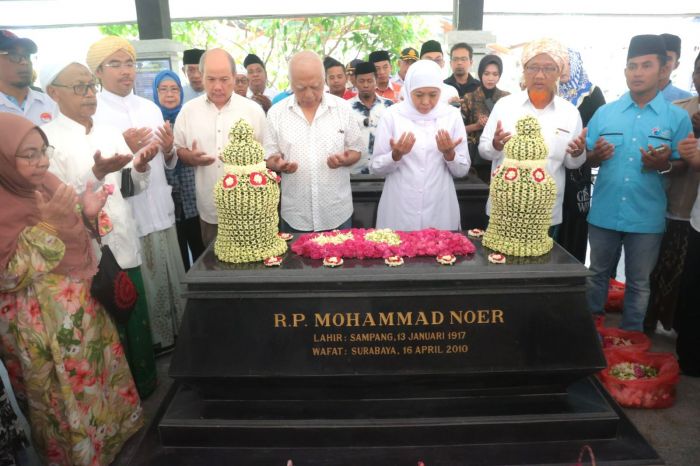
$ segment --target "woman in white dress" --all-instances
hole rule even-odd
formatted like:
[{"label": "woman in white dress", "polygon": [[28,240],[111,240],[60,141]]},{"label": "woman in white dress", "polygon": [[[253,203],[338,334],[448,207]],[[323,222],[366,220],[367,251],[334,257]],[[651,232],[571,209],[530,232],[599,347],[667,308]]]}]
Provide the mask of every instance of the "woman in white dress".
[{"label": "woman in white dress", "polygon": [[369,164],[371,173],[382,175],[386,178],[378,209],[377,228],[391,228],[396,230],[411,231],[429,228],[460,230],[460,212],[453,178],[466,176],[470,165],[465,128],[459,110],[440,101],[442,80],[439,66],[432,61],[422,60],[411,66],[406,76],[404,87],[407,99],[389,108],[378,125],[373,155]]}]

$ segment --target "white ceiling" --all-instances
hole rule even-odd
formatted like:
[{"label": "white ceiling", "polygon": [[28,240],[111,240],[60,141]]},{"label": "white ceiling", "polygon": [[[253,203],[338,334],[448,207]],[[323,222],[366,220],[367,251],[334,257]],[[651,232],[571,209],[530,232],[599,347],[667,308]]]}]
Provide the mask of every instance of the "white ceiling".
[{"label": "white ceiling", "polygon": [[[279,0],[258,0],[253,2],[216,0],[170,0],[170,13],[173,20],[192,18],[305,16],[372,13],[405,14],[428,14],[433,13],[451,15],[453,7],[453,0],[400,0],[396,1],[358,0],[305,0],[301,1]],[[72,25],[87,25],[132,22],[137,21],[134,0],[0,0],[0,28],[21,28]],[[485,14],[601,14],[624,15],[677,15],[700,16],[700,0],[676,0],[664,3],[660,9],[658,0],[589,0],[585,2],[566,0],[555,1],[545,0],[485,0]]]}]

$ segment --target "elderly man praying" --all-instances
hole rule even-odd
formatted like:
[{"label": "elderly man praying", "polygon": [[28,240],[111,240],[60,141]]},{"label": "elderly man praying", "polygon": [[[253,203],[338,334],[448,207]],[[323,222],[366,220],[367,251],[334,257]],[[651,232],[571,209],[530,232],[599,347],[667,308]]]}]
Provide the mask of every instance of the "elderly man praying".
[{"label": "elderly man praying", "polygon": [[[483,159],[492,160],[492,170],[502,163],[504,156],[503,150],[506,142],[512,137],[517,120],[529,114],[539,121],[548,150],[547,161],[547,169],[556,182],[557,195],[552,214],[552,229],[550,233],[555,237],[557,228],[562,223],[562,207],[565,184],[565,168],[571,169],[580,167],[586,161],[585,152],[585,131],[582,133],[582,123],[580,115],[575,106],[557,95],[557,81],[562,72],[567,55],[567,50],[560,42],[550,39],[540,39],[527,44],[523,50],[522,59],[525,87],[523,91],[501,98],[494,106],[480,138],[479,153]],[[490,214],[490,199],[487,203],[487,214]]]},{"label": "elderly man praying", "polygon": [[324,92],[324,68],[320,57],[313,52],[305,51],[294,55],[289,64],[289,74],[293,96],[272,107],[268,114],[268,131],[265,141],[266,158],[268,168],[282,173],[281,213],[283,230],[288,232],[315,231],[350,228],[353,209],[350,181],[350,167],[359,160],[363,145],[358,123],[352,109],[342,98]]}]

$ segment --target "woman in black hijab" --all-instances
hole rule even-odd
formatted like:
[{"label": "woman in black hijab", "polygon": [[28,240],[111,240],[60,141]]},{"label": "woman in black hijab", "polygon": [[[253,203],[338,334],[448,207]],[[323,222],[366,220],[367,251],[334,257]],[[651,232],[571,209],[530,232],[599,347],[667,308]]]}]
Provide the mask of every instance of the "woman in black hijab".
[{"label": "woman in black hijab", "polygon": [[501,98],[509,94],[508,92],[498,89],[497,85],[502,74],[503,66],[501,59],[495,55],[485,55],[478,65],[478,75],[481,85],[474,91],[465,95],[461,109],[467,132],[470,155],[472,159],[472,166],[480,179],[487,183],[490,183],[491,161],[482,159],[478,153],[479,138],[491,112],[496,102]]}]

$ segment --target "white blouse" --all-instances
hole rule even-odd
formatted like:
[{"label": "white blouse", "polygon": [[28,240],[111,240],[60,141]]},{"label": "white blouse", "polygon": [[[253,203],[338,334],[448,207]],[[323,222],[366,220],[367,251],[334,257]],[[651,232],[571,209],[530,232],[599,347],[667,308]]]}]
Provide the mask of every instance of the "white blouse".
[{"label": "white blouse", "polygon": [[[171,195],[172,188],[167,182],[165,175],[166,166],[163,155],[160,151],[149,163],[151,170],[149,185],[146,190],[128,199],[136,219],[139,236],[143,237],[153,232],[165,230],[173,226],[175,222],[174,204]],[[96,113],[93,118],[96,123],[112,126],[123,132],[130,128],[136,128],[147,127],[152,129],[151,139],[156,140],[156,130],[164,125],[162,114],[156,104],[132,93],[125,97],[119,96],[108,91],[103,91],[97,94],[98,103]],[[167,165],[167,168],[174,168],[177,162],[176,154]]]},{"label": "white blouse", "polygon": [[[93,181],[99,186],[103,183],[112,184],[115,188],[113,194],[108,197],[104,209],[112,221],[113,230],[102,238],[102,243],[108,245],[122,268],[132,268],[141,265],[140,243],[131,206],[122,196],[120,190],[122,175],[120,171],[106,175],[101,181],[96,178],[92,170],[94,163],[93,155],[100,149],[103,159],[116,154],[132,154],[124,140],[120,131],[112,127],[95,123],[87,135],[84,126],[59,113],[55,120],[42,127],[55,151],[50,161],[49,170],[66,183],[74,187],[78,193],[84,192],[87,181]],[[142,192],[148,187],[150,169],[142,174],[132,169],[131,173],[136,192]]]},{"label": "white blouse", "polygon": [[[391,228],[396,230],[413,231],[432,227],[447,230],[460,230],[460,212],[453,177],[462,177],[467,175],[470,165],[465,127],[458,109],[454,108],[445,116],[433,121],[412,121],[398,112],[399,105],[394,105],[388,109],[381,120],[377,129],[373,156],[370,160],[370,172],[386,176],[377,216],[377,228]],[[453,141],[462,137],[462,141],[455,149],[456,156],[453,161],[447,162],[437,147],[435,137],[439,128],[448,131]],[[390,140],[398,141],[402,134],[411,131],[415,136],[416,140],[412,150],[397,162],[392,159]]]}]

